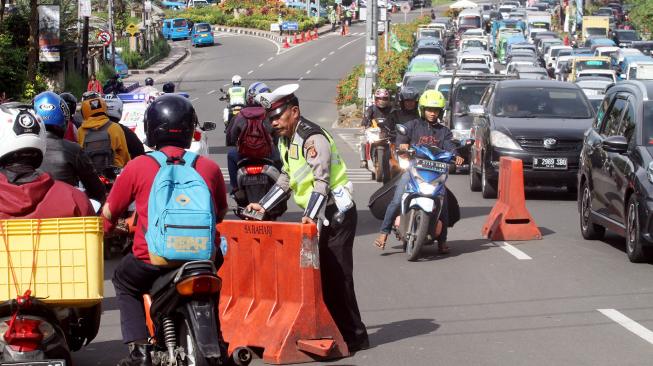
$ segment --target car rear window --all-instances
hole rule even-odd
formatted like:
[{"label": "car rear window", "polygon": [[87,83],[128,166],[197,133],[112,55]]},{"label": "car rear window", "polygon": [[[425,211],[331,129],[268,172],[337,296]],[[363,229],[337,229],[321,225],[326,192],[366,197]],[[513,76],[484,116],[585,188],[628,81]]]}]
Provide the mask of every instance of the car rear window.
[{"label": "car rear window", "polygon": [[581,89],[555,88],[550,88],[538,87],[534,88],[520,87],[512,87],[510,88],[501,88],[497,89],[494,104],[494,115],[498,117],[515,118],[562,118],[579,119],[592,118],[592,113],[586,98]]},{"label": "car rear window", "polygon": [[469,113],[469,105],[475,105],[480,104],[481,97],[482,97],[488,85],[460,85],[455,95],[456,95],[454,109],[454,113]]},{"label": "car rear window", "polygon": [[186,19],[177,19],[173,20],[173,27],[187,27],[187,23]]},{"label": "car rear window", "polygon": [[610,68],[610,62],[605,60],[586,60],[582,61],[578,61],[575,63],[575,67],[577,71],[579,71],[591,69],[604,69],[609,70]]},{"label": "car rear window", "polygon": [[211,30],[211,29],[210,25],[206,24],[196,25],[196,32],[210,32]]}]

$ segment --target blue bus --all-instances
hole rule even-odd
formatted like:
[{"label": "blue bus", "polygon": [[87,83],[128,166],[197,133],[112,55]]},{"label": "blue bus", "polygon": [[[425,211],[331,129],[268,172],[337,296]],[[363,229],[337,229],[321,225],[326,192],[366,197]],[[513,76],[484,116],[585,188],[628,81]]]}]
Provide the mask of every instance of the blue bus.
[{"label": "blue bus", "polygon": [[185,39],[189,39],[190,30],[188,26],[188,21],[183,18],[176,18],[172,19],[165,19],[163,22],[162,32],[164,37],[169,40]]}]

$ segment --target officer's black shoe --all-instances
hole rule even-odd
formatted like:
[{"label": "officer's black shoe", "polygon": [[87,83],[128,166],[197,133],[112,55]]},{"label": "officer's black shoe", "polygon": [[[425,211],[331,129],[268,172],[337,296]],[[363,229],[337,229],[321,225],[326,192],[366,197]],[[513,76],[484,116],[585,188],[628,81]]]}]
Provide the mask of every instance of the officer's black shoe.
[{"label": "officer's black shoe", "polygon": [[348,343],[348,348],[350,353],[354,353],[363,350],[368,349],[370,346],[369,342],[369,338],[366,336],[360,339],[359,339],[354,342]]},{"label": "officer's black shoe", "polygon": [[149,344],[139,344],[131,343],[129,345],[130,353],[129,357],[123,359],[118,362],[117,366],[152,366],[152,362],[151,353],[153,349],[153,346]]}]

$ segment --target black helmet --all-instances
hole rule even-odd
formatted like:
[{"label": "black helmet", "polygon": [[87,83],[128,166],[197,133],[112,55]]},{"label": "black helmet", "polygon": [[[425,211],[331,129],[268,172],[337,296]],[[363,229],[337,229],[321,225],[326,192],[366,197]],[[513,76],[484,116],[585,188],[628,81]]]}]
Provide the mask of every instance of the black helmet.
[{"label": "black helmet", "polygon": [[405,87],[407,88],[402,88],[399,94],[399,102],[403,102],[409,100],[413,100],[417,101],[418,97],[419,99],[419,94],[417,90],[413,88],[409,87]]},{"label": "black helmet", "polygon": [[59,95],[61,99],[65,102],[68,107],[71,116],[75,114],[77,108],[77,104],[78,100],[77,99],[73,94],[68,92],[64,92]]},{"label": "black helmet", "polygon": [[147,77],[144,82],[145,84],[145,86],[152,86],[154,85],[154,81],[151,77]]},{"label": "black helmet", "polygon": [[163,85],[162,89],[164,93],[174,93],[175,91],[175,84],[171,82],[167,82]]},{"label": "black helmet", "polygon": [[174,94],[166,94],[155,99],[146,109],[144,119],[144,129],[147,140],[147,145],[152,148],[158,148],[169,145],[185,148],[190,147],[195,128],[198,122],[197,115],[191,102],[186,98],[182,96]]}]

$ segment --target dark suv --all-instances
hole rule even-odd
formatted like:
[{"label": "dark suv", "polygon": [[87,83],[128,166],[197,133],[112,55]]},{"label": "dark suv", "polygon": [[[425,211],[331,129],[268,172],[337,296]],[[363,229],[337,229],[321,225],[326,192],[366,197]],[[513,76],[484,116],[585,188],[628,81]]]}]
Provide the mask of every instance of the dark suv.
[{"label": "dark suv", "polygon": [[481,191],[484,198],[496,198],[500,157],[505,156],[517,158],[523,161],[524,180],[526,185],[549,186],[563,186],[572,191],[576,191],[578,162],[584,132],[592,125],[594,114],[590,104],[582,90],[576,85],[559,81],[543,80],[505,80],[490,85],[481,100],[481,105],[471,106],[469,111],[475,115],[472,133],[473,144],[470,155],[470,187],[472,191]]},{"label": "dark suv", "polygon": [[649,93],[653,96],[653,81],[640,81],[632,80],[618,83],[608,87],[594,124],[586,133],[581,154],[581,165],[579,171],[579,196],[580,228],[584,239],[602,239],[606,228],[626,238],[627,257],[633,262],[640,262],[648,259],[648,251],[653,244],[653,125],[653,101],[648,98]]}]

